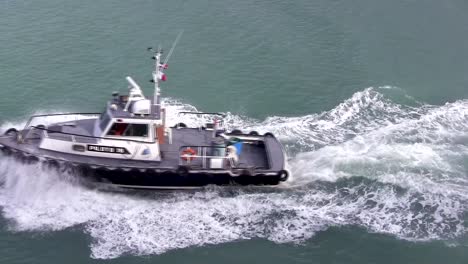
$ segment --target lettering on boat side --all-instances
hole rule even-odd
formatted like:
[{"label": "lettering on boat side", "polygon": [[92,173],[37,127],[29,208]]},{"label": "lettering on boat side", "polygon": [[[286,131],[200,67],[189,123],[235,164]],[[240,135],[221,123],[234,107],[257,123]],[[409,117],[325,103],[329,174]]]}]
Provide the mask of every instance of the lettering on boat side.
[{"label": "lettering on boat side", "polygon": [[130,154],[130,153],[126,148],[120,147],[103,146],[97,145],[87,145],[87,149],[88,151],[99,152],[109,153],[122,154]]}]

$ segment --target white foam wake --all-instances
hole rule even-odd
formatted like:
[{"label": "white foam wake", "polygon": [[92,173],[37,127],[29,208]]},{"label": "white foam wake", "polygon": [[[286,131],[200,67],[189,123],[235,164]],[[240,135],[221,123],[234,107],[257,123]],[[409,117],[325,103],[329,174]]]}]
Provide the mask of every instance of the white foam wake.
[{"label": "white foam wake", "polygon": [[[261,132],[271,131],[277,135],[287,147],[295,179],[292,184],[301,187],[272,191],[225,189],[212,187],[196,193],[181,193],[133,195],[101,192],[85,188],[76,183],[73,175],[43,168],[39,165],[23,165],[3,156],[0,161],[0,205],[3,209],[3,216],[11,221],[10,228],[16,231],[52,231],[79,225],[92,237],[91,254],[94,258],[114,258],[124,254],[159,254],[172,249],[206,245],[259,237],[279,243],[299,243],[313,237],[316,232],[332,226],[359,225],[373,232],[386,233],[408,240],[453,239],[467,233],[464,218],[468,198],[464,192],[467,186],[468,134],[468,101],[464,100],[440,106],[419,105],[411,106],[400,105],[388,100],[380,89],[370,88],[357,93],[331,111],[294,118],[271,117],[261,121],[228,113],[227,121],[229,128],[240,127]],[[171,100],[165,101],[170,116],[181,110],[197,110],[192,106]],[[179,116],[176,121],[194,125],[205,120],[191,116]]]}]

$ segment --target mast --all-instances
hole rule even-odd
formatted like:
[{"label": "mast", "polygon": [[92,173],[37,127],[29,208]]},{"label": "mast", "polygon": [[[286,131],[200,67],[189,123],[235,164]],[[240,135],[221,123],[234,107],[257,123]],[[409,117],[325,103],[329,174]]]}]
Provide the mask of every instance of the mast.
[{"label": "mast", "polygon": [[[167,69],[168,65],[167,64],[177,44],[183,33],[183,29],[177,36],[168,54],[163,63],[161,63],[162,50],[159,46],[158,49],[154,54],[153,58],[155,61],[155,68],[152,74],[153,75],[154,89],[152,115],[154,119],[159,120],[161,119],[161,105],[160,92],[159,81],[165,81],[166,77],[162,70]],[[152,51],[152,48],[148,48],[148,50]]]},{"label": "mast", "polygon": [[160,92],[159,82],[162,77],[163,74],[161,70],[162,65],[161,64],[161,58],[162,52],[161,48],[158,48],[153,57],[155,61],[155,65],[154,70],[152,74],[154,85],[153,105],[152,110],[152,115],[154,119],[158,119],[158,121],[161,117],[161,113]]}]

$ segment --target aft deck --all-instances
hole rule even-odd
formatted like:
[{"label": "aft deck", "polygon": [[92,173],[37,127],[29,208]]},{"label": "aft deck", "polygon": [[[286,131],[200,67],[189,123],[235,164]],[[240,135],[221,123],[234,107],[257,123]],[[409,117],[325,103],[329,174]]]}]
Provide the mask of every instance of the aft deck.
[{"label": "aft deck", "polygon": [[[171,128],[172,138],[172,144],[165,143],[160,146],[162,158],[161,165],[168,164],[188,165],[192,167],[196,167],[206,169],[211,158],[218,159],[225,159],[224,151],[225,145],[220,146],[216,146],[213,141],[213,130],[206,130],[202,128]],[[263,141],[248,141],[241,143],[243,144],[242,151],[239,155],[239,160],[235,167],[265,169],[269,168],[267,155]],[[196,158],[188,162],[180,158],[180,151],[189,147],[197,151]],[[234,139],[235,135],[228,135]]]}]

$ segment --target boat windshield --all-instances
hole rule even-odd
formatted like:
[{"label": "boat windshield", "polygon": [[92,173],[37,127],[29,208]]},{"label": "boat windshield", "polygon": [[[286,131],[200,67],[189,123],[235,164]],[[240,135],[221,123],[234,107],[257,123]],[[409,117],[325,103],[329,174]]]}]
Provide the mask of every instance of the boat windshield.
[{"label": "boat windshield", "polygon": [[107,127],[111,119],[109,115],[108,116],[107,112],[103,112],[105,113],[102,113],[99,119],[99,124],[101,131],[104,131]]},{"label": "boat windshield", "polygon": [[147,137],[148,135],[148,125],[146,124],[141,124],[121,123],[114,123],[107,134],[107,136],[118,136],[139,137]]}]

